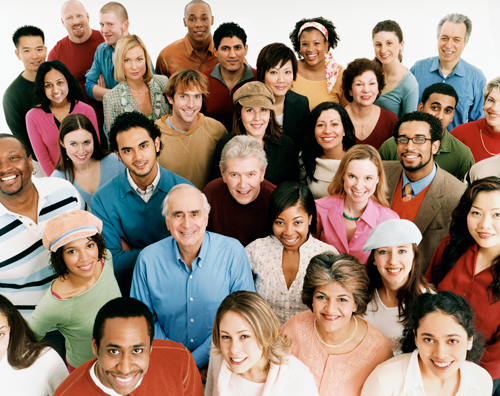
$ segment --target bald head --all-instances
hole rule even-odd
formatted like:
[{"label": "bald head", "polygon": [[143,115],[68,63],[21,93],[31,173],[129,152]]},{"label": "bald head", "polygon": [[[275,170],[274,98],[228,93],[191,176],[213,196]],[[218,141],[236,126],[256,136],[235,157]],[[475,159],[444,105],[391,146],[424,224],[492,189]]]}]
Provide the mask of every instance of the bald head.
[{"label": "bald head", "polygon": [[83,43],[89,39],[92,34],[89,22],[89,16],[83,4],[76,0],[69,0],[62,5],[61,12],[61,19],[63,26],[67,29],[69,40],[75,43]]},{"label": "bald head", "polygon": [[199,197],[202,203],[204,214],[208,216],[210,210],[210,206],[206,197],[205,194],[195,187],[189,184],[178,184],[173,187],[169,192],[165,198],[162,204],[162,214],[166,219],[169,215],[169,211],[176,200],[180,197],[186,196]]},{"label": "bald head", "polygon": [[187,18],[189,14],[188,14],[190,6],[197,4],[201,4],[205,5],[208,9],[209,15],[211,18],[212,14],[212,13],[210,5],[206,2],[202,0],[192,0],[185,6],[184,15],[185,18]]}]

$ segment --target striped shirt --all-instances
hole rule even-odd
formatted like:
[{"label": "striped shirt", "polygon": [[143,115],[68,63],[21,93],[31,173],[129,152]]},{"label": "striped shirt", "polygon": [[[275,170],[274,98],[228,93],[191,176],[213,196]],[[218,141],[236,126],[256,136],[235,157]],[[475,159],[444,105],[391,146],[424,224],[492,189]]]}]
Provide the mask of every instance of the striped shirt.
[{"label": "striped shirt", "polygon": [[0,293],[6,297],[16,306],[27,320],[44,295],[54,277],[53,273],[49,267],[49,253],[42,244],[42,238],[45,226],[48,221],[62,213],[78,209],[84,209],[84,202],[74,187],[66,180],[55,178],[32,178],[33,184],[37,190],[39,198],[38,203],[38,223],[27,217],[9,211],[0,202]]}]

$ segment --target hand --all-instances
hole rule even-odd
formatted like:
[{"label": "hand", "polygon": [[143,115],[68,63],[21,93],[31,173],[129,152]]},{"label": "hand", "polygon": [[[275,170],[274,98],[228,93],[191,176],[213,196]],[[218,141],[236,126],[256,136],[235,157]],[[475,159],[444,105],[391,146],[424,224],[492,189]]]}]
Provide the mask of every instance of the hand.
[{"label": "hand", "polygon": [[127,242],[120,238],[120,239],[122,246],[122,251],[130,251],[131,249]]},{"label": "hand", "polygon": [[106,87],[103,76],[104,75],[100,74],[98,79],[97,82],[98,85],[104,88],[106,88]]},{"label": "hand", "polygon": [[203,384],[205,384],[207,379],[208,365],[207,365],[202,368],[198,368],[199,370],[200,376]]}]

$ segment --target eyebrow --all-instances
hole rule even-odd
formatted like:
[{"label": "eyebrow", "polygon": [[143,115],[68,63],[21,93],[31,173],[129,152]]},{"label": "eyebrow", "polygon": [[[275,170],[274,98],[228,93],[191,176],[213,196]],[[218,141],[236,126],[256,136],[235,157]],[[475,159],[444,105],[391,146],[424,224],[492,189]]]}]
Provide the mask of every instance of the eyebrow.
[{"label": "eyebrow", "polygon": [[[298,215],[296,216],[291,220],[299,219],[297,218],[301,218],[304,216],[300,215]],[[275,218],[277,219],[284,220],[283,218],[279,217]]]},{"label": "eyebrow", "polygon": [[[241,330],[235,333],[237,334],[245,332],[250,332],[250,330],[248,329],[243,329],[245,330]],[[220,330],[220,334],[221,333],[229,334],[229,332],[222,330]]]},{"label": "eyebrow", "polygon": [[[485,210],[481,208],[473,205],[472,204],[471,208],[475,208],[481,210]],[[496,210],[500,210],[500,208],[491,208],[490,211]]]},{"label": "eyebrow", "polygon": [[[138,144],[137,146],[140,146],[145,144],[149,142],[148,141],[149,140],[144,141]],[[119,149],[121,150],[119,151],[128,150],[126,149],[130,149],[133,147],[123,147]]]},{"label": "eyebrow", "polygon": [[[201,212],[201,210],[190,210],[192,211],[187,211],[187,213],[196,214],[202,213]],[[175,217],[175,215],[184,213],[184,211],[175,211],[171,213],[173,214],[171,215],[174,215]]]},{"label": "eyebrow", "polygon": [[4,325],[0,327],[0,330],[8,327],[7,325]]},{"label": "eyebrow", "polygon": [[[110,343],[105,346],[107,348],[109,348],[122,349],[126,347],[119,345]],[[147,345],[143,343],[139,343],[141,344],[136,344],[132,346],[134,348],[143,347]]]}]

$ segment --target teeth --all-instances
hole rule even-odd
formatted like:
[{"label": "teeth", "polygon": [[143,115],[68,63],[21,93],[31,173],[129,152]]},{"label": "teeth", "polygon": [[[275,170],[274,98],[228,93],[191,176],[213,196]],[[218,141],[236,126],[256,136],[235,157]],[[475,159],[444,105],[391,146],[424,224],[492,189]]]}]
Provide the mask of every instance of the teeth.
[{"label": "teeth", "polygon": [[445,362],[441,363],[434,361],[433,361],[435,365],[442,368],[447,367],[453,362],[449,361],[451,362]]},{"label": "teeth", "polygon": [[124,378],[123,379],[115,376],[115,379],[119,382],[126,383],[130,381],[134,376],[132,376]]},{"label": "teeth", "polygon": [[232,358],[230,359],[237,363],[241,362],[245,360],[245,358]]},{"label": "teeth", "polygon": [[15,175],[11,176],[4,178],[1,179],[2,182],[7,182],[12,180],[16,178],[17,176],[18,175]]},{"label": "teeth", "polygon": [[400,269],[387,269],[388,272],[393,273],[398,273],[402,270]]},{"label": "teeth", "polygon": [[187,233],[189,232],[179,232],[183,235],[184,235],[188,236],[193,234],[195,232],[193,231],[191,232]]}]

